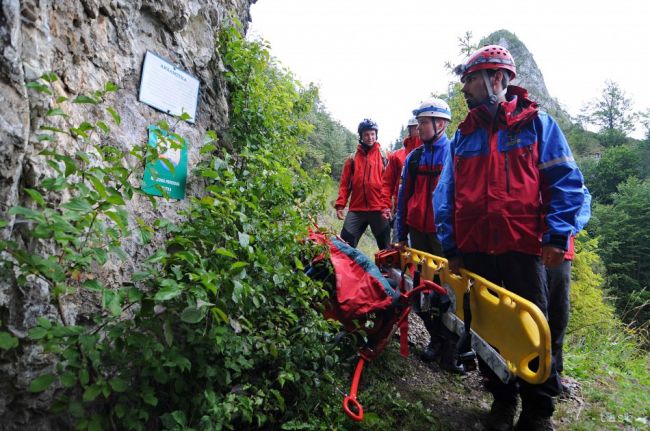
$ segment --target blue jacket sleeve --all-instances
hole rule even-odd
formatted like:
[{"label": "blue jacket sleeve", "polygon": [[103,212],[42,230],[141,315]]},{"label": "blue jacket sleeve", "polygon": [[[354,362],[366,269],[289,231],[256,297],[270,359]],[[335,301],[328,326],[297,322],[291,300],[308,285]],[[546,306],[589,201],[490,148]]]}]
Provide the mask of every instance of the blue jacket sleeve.
[{"label": "blue jacket sleeve", "polygon": [[412,151],[406,158],[402,168],[401,181],[398,193],[396,214],[395,221],[398,241],[406,241],[408,234],[408,226],[406,225],[407,207],[407,202],[413,186],[410,183],[413,179],[409,177],[408,168],[410,158],[413,153]]},{"label": "blue jacket sleeve", "polygon": [[454,181],[453,162],[455,145],[460,132],[457,131],[455,136],[449,146],[449,150],[446,154],[443,167],[439,181],[433,193],[433,204],[435,219],[436,231],[438,238],[441,243],[444,255],[449,258],[457,255],[458,253],[454,232],[454,192],[455,186]]},{"label": "blue jacket sleeve", "polygon": [[581,231],[586,225],[589,221],[591,216],[591,202],[592,198],[586,186],[583,187],[584,196],[584,200],[582,205],[576,217],[575,228],[575,234]]},{"label": "blue jacket sleeve", "polygon": [[577,233],[576,228],[576,218],[583,204],[585,197],[583,190],[583,177],[574,159],[565,137],[556,122],[546,113],[540,112],[535,122],[538,136],[539,160],[539,168],[542,180],[541,194],[545,212],[546,230],[543,234],[542,245],[550,245],[567,250],[569,238]]}]

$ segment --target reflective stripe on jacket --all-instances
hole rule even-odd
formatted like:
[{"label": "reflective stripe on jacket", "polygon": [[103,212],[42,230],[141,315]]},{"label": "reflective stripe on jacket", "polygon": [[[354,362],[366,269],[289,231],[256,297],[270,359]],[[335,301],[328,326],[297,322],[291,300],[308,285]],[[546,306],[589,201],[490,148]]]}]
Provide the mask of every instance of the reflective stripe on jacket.
[{"label": "reflective stripe on jacket", "polygon": [[[431,233],[436,231],[434,220],[434,212],[432,204],[433,191],[438,183],[445,159],[449,150],[449,139],[443,134],[434,144],[425,143],[422,148],[411,152],[406,158],[402,172],[402,185],[399,190],[396,218],[398,241],[405,241],[410,227],[422,232]],[[410,161],[415,155],[417,150],[422,152],[419,158],[417,175],[413,175],[409,168]]]},{"label": "reflective stripe on jacket", "polygon": [[497,254],[513,251],[539,255],[543,244],[549,244],[567,251],[570,237],[575,231],[576,216],[583,203],[583,177],[574,160],[565,138],[555,121],[547,113],[537,111],[537,105],[528,99],[526,90],[510,85],[506,97],[508,101],[502,102],[494,121],[484,105],[473,109],[460,126],[451,144],[439,185],[434,194],[437,232],[445,253],[449,257],[461,253],[479,252]]},{"label": "reflective stripe on jacket", "polygon": [[[349,211],[380,211],[383,209],[382,188],[382,180],[384,169],[384,164],[381,153],[379,142],[376,142],[367,152],[363,145],[359,144],[353,159],[349,158],[344,165],[340,181],[338,197],[335,203],[335,209],[341,209],[345,208],[349,200]],[[352,159],[354,163],[353,175],[351,175],[352,167]]]}]

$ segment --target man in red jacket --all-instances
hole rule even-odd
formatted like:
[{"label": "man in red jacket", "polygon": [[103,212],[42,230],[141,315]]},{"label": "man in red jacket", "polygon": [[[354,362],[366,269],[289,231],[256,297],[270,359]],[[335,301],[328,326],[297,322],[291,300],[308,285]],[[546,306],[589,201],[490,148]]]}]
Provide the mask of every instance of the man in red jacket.
[{"label": "man in red jacket", "polygon": [[[384,200],[384,215],[390,219],[394,217],[397,206],[397,200],[401,174],[403,165],[406,158],[409,153],[422,145],[418,131],[418,123],[416,117],[411,117],[408,121],[407,125],[408,129],[408,135],[403,141],[403,147],[391,153],[388,157],[388,163],[384,174],[383,181],[382,192]],[[394,229],[392,242],[397,242],[397,231]]]},{"label": "man in red jacket", "polygon": [[[345,219],[341,233],[341,237],[352,246],[355,247],[369,224],[380,250],[388,247],[390,232],[389,222],[381,215],[384,204],[382,197],[382,179],[385,167],[385,163],[377,137],[378,128],[376,123],[370,119],[365,119],[358,125],[359,143],[356,153],[347,160],[343,168],[340,183],[338,196],[335,205],[338,219]],[[349,210],[346,216],[344,210],[349,200]]]},{"label": "man in red jacket", "polygon": [[[461,75],[462,91],[470,110],[453,138],[434,196],[436,230],[451,271],[456,273],[461,266],[534,303],[544,314],[549,315],[549,294],[545,268],[553,268],[561,264],[575,230],[576,217],[584,202],[583,177],[574,159],[565,137],[553,118],[539,109],[537,103],[529,99],[527,90],[509,83],[516,78],[516,63],[508,50],[498,45],[490,45],[480,48],[455,70]],[[512,431],[518,401],[521,397],[522,410],[515,427],[515,431],[553,431],[554,399],[560,393],[560,381],[553,359],[549,378],[544,383],[532,384],[520,379],[504,382],[479,357],[479,365],[486,389],[493,395],[494,400],[485,423],[488,430]]]}]

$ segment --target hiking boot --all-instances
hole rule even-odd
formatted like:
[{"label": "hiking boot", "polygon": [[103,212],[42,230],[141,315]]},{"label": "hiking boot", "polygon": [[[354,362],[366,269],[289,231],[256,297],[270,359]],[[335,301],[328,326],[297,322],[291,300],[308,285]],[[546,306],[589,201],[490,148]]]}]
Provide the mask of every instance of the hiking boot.
[{"label": "hiking boot", "polygon": [[466,371],[463,365],[464,364],[459,364],[454,361],[443,361],[441,360],[440,364],[440,368],[445,371],[454,374],[458,374],[462,375],[466,374]]},{"label": "hiking boot", "polygon": [[515,427],[515,431],[554,431],[553,423],[550,416],[541,416],[533,414],[526,414],[523,410]]},{"label": "hiking boot", "polygon": [[420,356],[420,359],[424,362],[431,362],[435,361],[440,354],[441,347],[441,343],[431,341],[423,351]]},{"label": "hiking boot", "polygon": [[561,379],[560,382],[561,393],[570,394],[571,390],[567,383],[568,382],[564,379]]},{"label": "hiking boot", "polygon": [[516,403],[509,402],[499,399],[495,399],[492,404],[490,411],[485,422],[486,429],[490,431],[512,431],[515,413],[517,408]]},{"label": "hiking boot", "polygon": [[448,372],[458,374],[465,374],[466,371],[462,363],[457,360],[458,358],[456,344],[450,340],[443,340],[440,356],[440,360],[439,364],[441,369]]}]

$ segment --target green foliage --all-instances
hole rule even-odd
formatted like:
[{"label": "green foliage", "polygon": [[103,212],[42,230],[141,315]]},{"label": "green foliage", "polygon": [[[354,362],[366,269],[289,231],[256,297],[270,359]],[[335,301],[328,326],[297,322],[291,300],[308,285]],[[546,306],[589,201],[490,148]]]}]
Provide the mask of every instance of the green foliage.
[{"label": "green foliage", "polygon": [[[196,175],[205,182],[206,195],[193,197],[182,214],[187,221],[174,225],[163,218],[149,223],[137,219],[131,222],[124,206],[141,190],[129,180],[141,176],[145,164],[158,159],[158,152],[184,141],[165,121],[157,124],[166,134],[157,150],[143,143],[127,154],[109,143],[111,127],[125,125],[115,108],[105,106],[105,95],[118,89],[112,83],[99,92],[54,101],[42,136],[53,144],[42,152],[54,174],[26,192],[33,204],[9,211],[21,223],[30,223],[32,240],[42,245],[40,254],[25,250],[19,242],[3,241],[0,247],[9,251],[19,284],[28,286],[34,276],[50,285],[59,317],[53,321],[41,317],[29,333],[29,341],[42,344],[45,352],[58,358],[55,373],[42,375],[29,384],[34,393],[54,388],[60,396],[52,410],[72,416],[77,429],[279,429],[284,425],[327,430],[328,416],[343,420],[338,403],[318,408],[332,394],[330,366],[339,362],[328,341],[330,325],[316,307],[327,294],[297,268],[316,252],[297,238],[306,237],[309,214],[319,212],[323,202],[312,197],[323,176],[306,173],[300,166],[300,143],[312,129],[306,120],[314,104],[314,92],[299,87],[290,74],[275,67],[262,43],[245,41],[234,27],[221,34],[219,49],[227,70],[232,112],[228,140],[217,148],[215,133],[208,132],[201,154],[215,154],[197,168]],[[136,271],[117,286],[95,278],[94,272],[108,261],[110,255],[124,259],[123,240],[132,235],[147,244],[154,234],[167,236],[166,246],[144,259],[135,261]],[[63,303],[67,297],[84,291],[101,307],[90,326],[74,325],[63,317]],[[69,125],[68,103],[89,104],[108,117]],[[54,97],[55,74],[47,74],[28,88]],[[56,146],[57,138],[74,139],[82,150],[70,155],[64,151],[71,145]],[[2,350],[16,348],[16,339],[2,330],[0,340]],[[59,205],[52,205],[45,195],[58,192],[64,197]],[[134,167],[126,162],[134,158],[140,162]]]},{"label": "green foliage", "polygon": [[650,254],[650,180],[639,180],[633,177],[619,185],[618,192],[613,195],[612,206],[595,206],[596,231],[600,238],[600,246],[598,251],[607,269],[606,285],[610,293],[616,298],[618,307],[625,321],[639,325],[646,324],[650,318],[650,263],[647,258]]},{"label": "green foliage", "polygon": [[9,350],[14,348],[18,346],[18,339],[9,333],[4,331],[0,331],[0,349],[5,350]]},{"label": "green foliage", "polygon": [[403,143],[404,139],[408,136],[408,127],[406,127],[402,126],[400,130],[399,136],[389,147],[389,151],[392,152],[398,150],[403,147]]},{"label": "green foliage", "polygon": [[606,204],[612,203],[613,196],[620,184],[629,178],[638,176],[642,168],[639,163],[638,152],[627,146],[619,146],[606,149],[602,154],[597,164],[590,170],[585,172],[585,181],[596,201]]},{"label": "green foliage", "polygon": [[364,369],[364,373],[359,391],[359,398],[365,410],[364,421],[358,425],[360,430],[394,430],[413,431],[425,429],[434,431],[440,429],[436,415],[435,403],[437,394],[426,390],[418,394],[408,393],[408,389],[403,387],[403,380],[405,359],[400,356],[396,349],[388,348],[379,358]]},{"label": "green foliage", "polygon": [[650,172],[647,168],[650,164],[650,135],[646,139],[642,141],[638,141],[634,148],[636,152],[638,160],[639,171],[637,176],[639,179],[643,179],[650,178]]},{"label": "green foliage", "polygon": [[603,281],[604,266],[597,253],[599,245],[596,239],[591,238],[585,231],[576,237],[576,257],[573,265],[571,295],[571,315],[565,343],[565,373],[580,380],[583,387],[583,392],[589,407],[585,413],[588,420],[594,423],[617,423],[623,426],[637,423],[636,420],[647,420],[648,413],[647,408],[650,403],[650,372],[648,368],[648,353],[639,348],[640,334],[624,326],[616,315],[615,309],[604,296],[600,286]]},{"label": "green foliage", "polygon": [[643,126],[643,129],[645,134],[644,138],[646,142],[650,140],[650,108],[638,113],[641,125]]},{"label": "green foliage", "polygon": [[609,146],[613,146],[622,143],[626,135],[634,130],[637,114],[632,111],[631,100],[626,97],[625,93],[616,82],[610,81],[606,81],[604,87],[600,96],[593,100],[583,107],[582,111],[581,119],[600,128],[600,131],[610,138],[602,142]]},{"label": "green foliage", "polygon": [[461,91],[463,84],[459,82],[450,83],[450,84],[448,93],[435,96],[436,97],[440,97],[448,103],[451,109],[452,115],[452,120],[449,124],[446,132],[448,137],[453,138],[458,126],[465,118],[468,112],[467,104]]},{"label": "green foliage", "polygon": [[604,268],[597,252],[598,244],[597,240],[590,237],[587,232],[583,231],[576,238],[575,244],[576,248],[576,256],[572,266],[571,304],[571,319],[568,330],[569,333],[574,333],[585,328],[593,328],[599,330],[610,327],[614,321],[612,307],[605,304],[603,294],[599,288],[602,284]]},{"label": "green foliage", "polygon": [[337,122],[332,119],[323,106],[319,103],[315,103],[312,108],[306,120],[313,125],[313,130],[301,144],[305,149],[305,154],[302,160],[302,167],[308,171],[318,169],[327,164],[331,167],[331,174],[333,178],[339,179],[347,156],[355,151],[357,143],[357,136]]},{"label": "green foliage", "polygon": [[567,121],[565,125],[561,124],[560,127],[564,132],[570,147],[573,153],[576,157],[592,157],[597,153],[601,153],[602,151],[601,142],[596,133],[586,130],[578,124],[574,124]]}]

